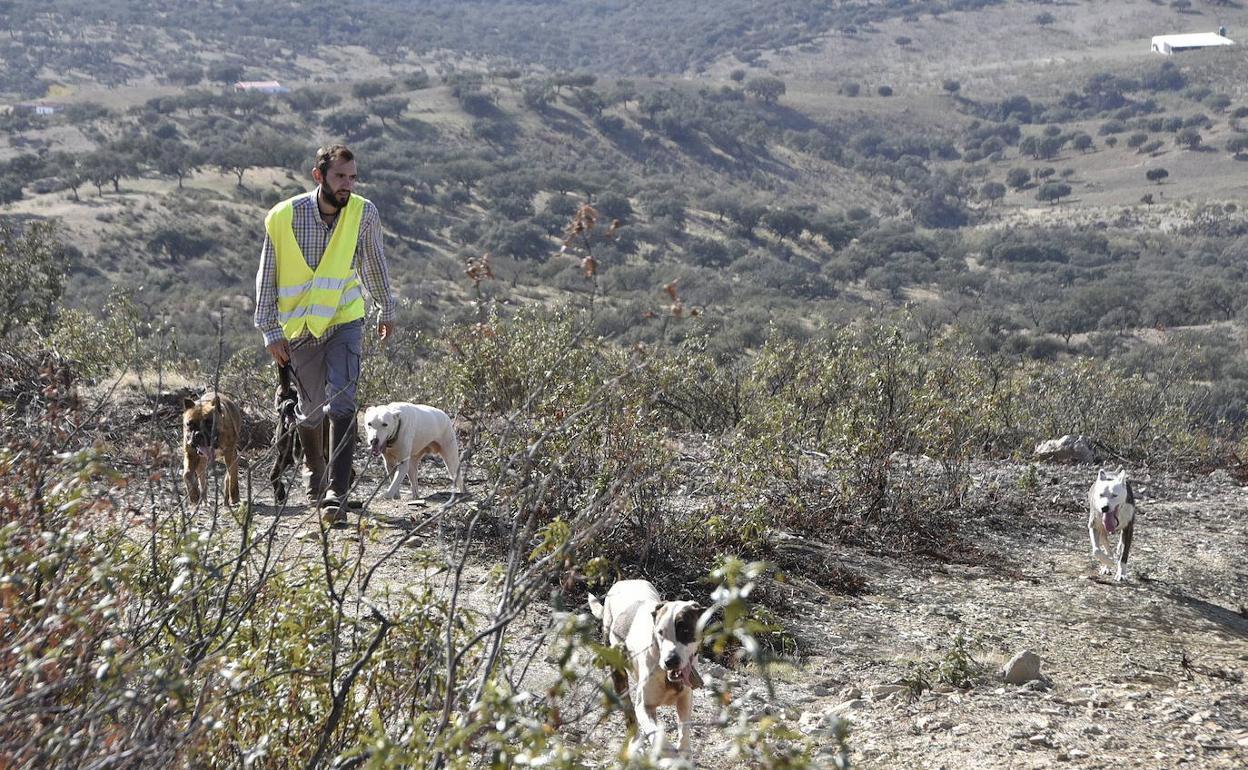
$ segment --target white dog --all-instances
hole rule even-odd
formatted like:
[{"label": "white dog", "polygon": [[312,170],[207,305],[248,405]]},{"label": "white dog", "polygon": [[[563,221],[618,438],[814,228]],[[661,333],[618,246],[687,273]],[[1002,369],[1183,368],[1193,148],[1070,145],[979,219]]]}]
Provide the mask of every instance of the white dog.
[{"label": "white dog", "polygon": [[434,453],[440,455],[458,492],[464,492],[464,482],[459,473],[459,451],[454,427],[448,415],[435,407],[404,402],[396,402],[385,405],[369,407],[365,413],[366,434],[370,450],[374,455],[383,454],[388,478],[392,481],[382,497],[398,499],[404,478],[410,479],[412,500],[417,498],[417,473],[419,461],[427,454]]},{"label": "white dog", "polygon": [[[1108,576],[1116,564],[1116,580],[1121,581],[1127,578],[1126,566],[1133,538],[1136,508],[1132,487],[1124,470],[1120,467],[1114,474],[1101,468],[1097,479],[1088,492],[1089,510],[1088,527],[1093,556],[1101,565],[1100,573]],[[1109,536],[1120,531],[1121,535],[1116,559],[1110,555]]]},{"label": "white dog", "polygon": [[603,637],[608,644],[622,647],[627,657],[627,669],[624,675],[613,675],[616,692],[622,696],[628,691],[628,671],[633,674],[632,701],[639,734],[649,740],[655,755],[664,754],[666,747],[665,732],[657,720],[657,707],[674,705],[677,711],[679,752],[687,755],[690,745],[690,730],[693,688],[701,686],[702,681],[693,665],[699,644],[698,631],[700,609],[694,601],[663,602],[652,584],[644,580],[626,580],[614,583],[601,604],[591,593],[588,598],[591,612],[603,621]]}]

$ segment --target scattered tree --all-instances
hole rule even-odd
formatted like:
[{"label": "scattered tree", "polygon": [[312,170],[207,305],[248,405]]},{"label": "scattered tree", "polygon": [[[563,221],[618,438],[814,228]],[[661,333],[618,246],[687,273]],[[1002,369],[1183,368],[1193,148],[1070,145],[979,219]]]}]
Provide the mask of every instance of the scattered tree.
[{"label": "scattered tree", "polygon": [[381,120],[383,128],[387,127],[387,120],[398,120],[406,110],[410,102],[409,98],[398,96],[389,96],[379,98],[371,104],[371,112]]},{"label": "scattered tree", "polygon": [[368,123],[369,117],[366,113],[356,110],[337,110],[326,116],[321,123],[334,134],[345,137],[350,138],[357,134]]},{"label": "scattered tree", "polygon": [[999,182],[991,181],[984,183],[980,190],[981,197],[988,201],[990,205],[994,204],[1005,196],[1007,190],[1005,185]]},{"label": "scattered tree", "polygon": [[388,93],[392,90],[393,84],[383,80],[370,80],[356,83],[351,87],[351,92],[354,97],[368,104],[373,99]]},{"label": "scattered tree", "polygon": [[1199,131],[1194,128],[1185,128],[1176,135],[1175,142],[1178,146],[1193,150],[1198,149],[1202,144],[1203,139]]},{"label": "scattered tree", "polygon": [[188,87],[194,86],[201,82],[204,76],[204,72],[201,67],[192,65],[174,67],[166,72],[166,79],[173,83],[176,83]]},{"label": "scattered tree", "polygon": [[154,157],[150,158],[159,173],[177,177],[179,190],[183,189],[184,178],[196,168],[202,161],[198,153],[194,152],[191,147],[179,141],[173,140],[160,141],[154,145]]},{"label": "scattered tree", "polygon": [[746,92],[765,102],[770,103],[777,101],[780,97],[786,93],[786,87],[784,82],[778,78],[766,76],[752,78],[746,82],[744,88]]},{"label": "scattered tree", "polygon": [[789,208],[774,208],[768,210],[763,217],[762,222],[765,227],[772,232],[782,241],[788,238],[794,239],[800,236],[807,225],[806,217],[799,212]]},{"label": "scattered tree", "polygon": [[1055,204],[1058,200],[1071,194],[1072,188],[1068,184],[1060,182],[1047,182],[1040,187],[1035,197],[1041,201],[1046,201]]}]

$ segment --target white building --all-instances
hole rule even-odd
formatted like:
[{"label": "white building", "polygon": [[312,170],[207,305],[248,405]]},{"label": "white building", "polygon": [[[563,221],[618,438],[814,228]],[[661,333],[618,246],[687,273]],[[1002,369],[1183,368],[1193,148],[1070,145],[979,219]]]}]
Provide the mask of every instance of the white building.
[{"label": "white building", "polygon": [[1183,51],[1204,48],[1233,45],[1234,41],[1218,33],[1209,32],[1207,33],[1196,33],[1161,35],[1153,36],[1151,40],[1151,52],[1169,55]]},{"label": "white building", "polygon": [[271,81],[240,81],[233,84],[236,91],[246,92],[250,91],[269,94],[289,92],[289,88],[283,86],[277,81],[269,80]]},{"label": "white building", "polygon": [[42,102],[27,102],[16,105],[16,109],[24,110],[40,116],[49,116],[54,114],[60,109],[60,105],[55,105]]}]

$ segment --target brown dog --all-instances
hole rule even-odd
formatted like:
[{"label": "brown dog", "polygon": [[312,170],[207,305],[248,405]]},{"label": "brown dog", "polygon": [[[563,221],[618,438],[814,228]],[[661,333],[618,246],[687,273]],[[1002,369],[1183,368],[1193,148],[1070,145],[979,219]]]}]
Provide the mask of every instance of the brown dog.
[{"label": "brown dog", "polygon": [[219,456],[226,462],[226,504],[235,505],[240,501],[238,475],[238,446],[242,421],[242,411],[227,395],[209,392],[197,399],[185,399],[183,418],[183,476],[190,502],[194,505],[207,496],[207,475],[211,463]]}]

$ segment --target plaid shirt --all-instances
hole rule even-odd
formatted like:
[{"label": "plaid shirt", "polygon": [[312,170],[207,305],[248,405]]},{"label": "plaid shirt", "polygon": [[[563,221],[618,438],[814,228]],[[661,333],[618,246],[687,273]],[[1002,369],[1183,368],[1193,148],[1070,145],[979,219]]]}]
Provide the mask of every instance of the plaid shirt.
[{"label": "plaid shirt", "polygon": [[[372,202],[365,202],[351,270],[357,273],[370,298],[379,309],[379,322],[394,323],[396,303],[390,291],[389,280],[382,242],[382,232],[378,210]],[[272,241],[266,232],[256,279],[256,306],[253,325],[263,333],[266,346],[284,339],[284,333],[279,322],[277,303],[277,259]],[[317,269],[334,229],[325,224],[319,214],[316,198],[319,188],[295,199],[292,222],[295,239],[310,269]],[[302,341],[311,334],[305,329],[298,339]],[[324,334],[329,334],[336,327],[330,326]]]}]

